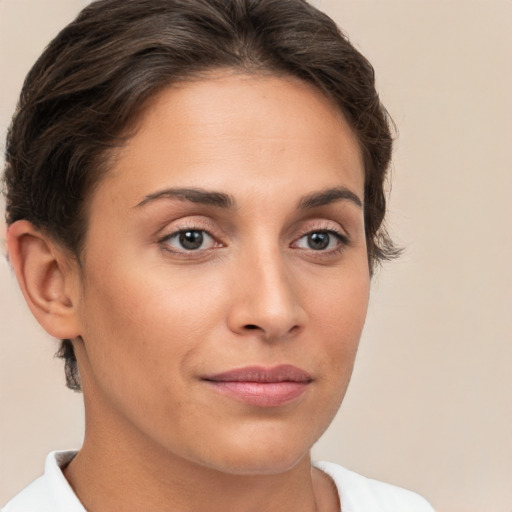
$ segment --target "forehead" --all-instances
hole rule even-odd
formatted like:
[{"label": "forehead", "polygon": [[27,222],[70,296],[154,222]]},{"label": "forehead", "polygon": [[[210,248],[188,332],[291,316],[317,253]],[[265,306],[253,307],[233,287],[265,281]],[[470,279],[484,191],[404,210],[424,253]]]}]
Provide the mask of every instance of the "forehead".
[{"label": "forehead", "polygon": [[129,200],[136,201],[136,194],[151,193],[164,186],[228,189],[245,183],[247,191],[257,191],[259,185],[279,182],[288,187],[303,183],[307,189],[308,181],[317,181],[317,188],[332,186],[335,181],[347,181],[362,194],[364,178],[362,156],[356,137],[336,105],[312,85],[291,77],[250,75],[231,73],[216,73],[204,79],[177,84],[162,91],[149,101],[138,123],[136,132],[121,150],[104,184],[113,191],[114,184],[118,196],[134,196]]}]

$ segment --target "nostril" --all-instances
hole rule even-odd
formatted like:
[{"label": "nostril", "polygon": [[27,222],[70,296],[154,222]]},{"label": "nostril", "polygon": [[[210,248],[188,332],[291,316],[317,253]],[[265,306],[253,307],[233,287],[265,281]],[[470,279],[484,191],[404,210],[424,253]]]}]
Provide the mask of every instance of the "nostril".
[{"label": "nostril", "polygon": [[249,324],[244,327],[247,329],[253,330],[258,329],[258,326],[253,324]]}]

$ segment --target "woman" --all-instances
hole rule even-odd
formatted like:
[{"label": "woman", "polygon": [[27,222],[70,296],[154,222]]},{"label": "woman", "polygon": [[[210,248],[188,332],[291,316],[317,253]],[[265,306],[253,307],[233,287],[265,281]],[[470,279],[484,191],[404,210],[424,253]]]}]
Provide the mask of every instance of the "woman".
[{"label": "woman", "polygon": [[301,0],[104,0],[91,4],[49,46],[27,77],[8,138],[5,174],[9,256],[30,309],[47,332],[63,341],[59,352],[65,362],[68,387],[83,390],[87,432],[80,452],[54,452],[48,456],[45,474],[5,506],[5,511],[199,510],[390,511],[431,511],[431,507],[415,493],[366,479],[332,463],[311,464],[309,451],[336,413],[348,385],[367,308],[370,277],[377,262],[397,254],[382,225],[385,212],[383,184],[392,149],[386,113],[376,94],[372,67],[348,42],[329,18]]}]

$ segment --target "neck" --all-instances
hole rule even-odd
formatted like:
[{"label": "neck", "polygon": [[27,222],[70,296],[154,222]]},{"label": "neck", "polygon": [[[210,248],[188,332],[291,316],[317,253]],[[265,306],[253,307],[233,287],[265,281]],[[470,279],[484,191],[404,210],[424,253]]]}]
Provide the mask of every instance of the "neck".
[{"label": "neck", "polygon": [[165,452],[160,446],[150,445],[141,434],[125,428],[113,428],[102,420],[101,425],[91,422],[86,413],[86,435],[82,449],[63,472],[88,512],[102,512],[108,510],[122,510],[126,512],[145,510],[157,510],[161,512],[224,512],[231,509],[240,512],[282,512],[290,509],[296,512],[325,512],[340,509],[324,474],[311,469],[309,454],[305,455],[298,463],[286,471],[275,474],[237,475],[224,473]]},{"label": "neck", "polygon": [[86,425],[84,444],[81,450],[64,471],[66,477],[88,512],[102,512],[110,510],[122,510],[126,512],[145,510],[157,510],[161,512],[224,512],[231,509],[240,512],[281,512],[285,511],[304,512],[335,512],[340,510],[337,492],[329,478],[319,470],[312,470],[308,452],[288,468],[255,472],[249,474],[223,471],[175,453],[139,430],[104,399],[100,393],[92,393],[86,373],[82,379],[84,390]]},{"label": "neck", "polygon": [[305,457],[293,468],[283,473],[272,475],[232,475],[196,465],[192,462],[149,450],[140,453],[136,448],[127,453],[110,444],[108,449],[103,449],[99,446],[86,440],[82,449],[66,469],[65,475],[88,512],[101,512],[107,510],[122,510],[126,512],[145,510],[192,512],[223,512],[227,510],[236,510],[240,512],[274,512],[288,510],[299,512],[316,512],[317,508],[309,457]]}]

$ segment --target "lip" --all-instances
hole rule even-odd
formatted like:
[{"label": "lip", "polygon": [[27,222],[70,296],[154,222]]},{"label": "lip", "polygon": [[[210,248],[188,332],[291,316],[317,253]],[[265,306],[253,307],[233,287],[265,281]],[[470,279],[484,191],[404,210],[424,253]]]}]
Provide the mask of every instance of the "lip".
[{"label": "lip", "polygon": [[203,377],[202,380],[212,387],[216,392],[253,406],[262,407],[277,407],[286,405],[297,400],[306,390],[312,380],[311,376],[305,371],[292,365],[285,364],[269,368],[253,366],[235,369],[220,373]]}]

